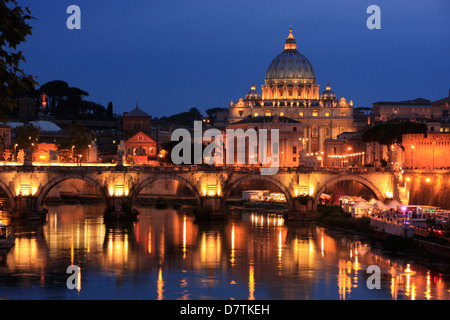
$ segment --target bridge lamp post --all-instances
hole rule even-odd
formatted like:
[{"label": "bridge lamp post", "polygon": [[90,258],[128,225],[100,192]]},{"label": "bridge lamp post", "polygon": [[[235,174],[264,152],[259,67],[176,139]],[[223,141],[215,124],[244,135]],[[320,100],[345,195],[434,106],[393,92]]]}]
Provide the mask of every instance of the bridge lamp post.
[{"label": "bridge lamp post", "polygon": [[73,144],[71,148],[72,152],[72,162],[74,159],[74,150],[75,146]]},{"label": "bridge lamp post", "polygon": [[411,145],[411,154],[412,168],[414,171],[414,160],[413,153],[415,146],[413,145]]},{"label": "bridge lamp post", "polygon": [[18,145],[17,142],[14,146],[14,160],[13,158],[14,162],[18,162],[17,161],[16,149]]}]

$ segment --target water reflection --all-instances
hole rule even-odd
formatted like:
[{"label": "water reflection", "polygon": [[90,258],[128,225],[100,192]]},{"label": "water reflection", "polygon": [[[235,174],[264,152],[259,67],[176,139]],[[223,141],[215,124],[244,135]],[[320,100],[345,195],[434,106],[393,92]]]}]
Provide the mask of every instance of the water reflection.
[{"label": "water reflection", "polygon": [[[141,208],[138,221],[130,223],[104,223],[102,216],[103,207],[98,205],[66,205],[50,208],[46,224],[11,222],[17,242],[0,265],[0,277],[5,281],[0,282],[0,296],[6,295],[11,299],[35,298],[88,299],[256,299],[450,299],[449,282],[440,272],[422,266],[409,260],[389,257],[360,237],[332,231],[310,224],[285,222],[281,215],[252,213],[237,215],[228,221],[199,222],[181,210],[167,209]],[[66,288],[67,267],[74,264],[81,267],[81,291],[74,293]],[[378,265],[381,269],[381,290],[368,290],[366,283],[369,276],[366,272],[369,265]]]}]

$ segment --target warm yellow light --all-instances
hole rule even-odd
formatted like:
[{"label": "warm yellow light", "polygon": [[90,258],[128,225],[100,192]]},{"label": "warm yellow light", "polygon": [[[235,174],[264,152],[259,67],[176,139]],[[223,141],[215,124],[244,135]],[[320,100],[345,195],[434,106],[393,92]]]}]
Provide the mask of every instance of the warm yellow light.
[{"label": "warm yellow light", "polygon": [[416,147],[413,145],[412,144],[411,149],[414,149]]},{"label": "warm yellow light", "polygon": [[409,182],[410,181],[410,177],[407,177],[406,180],[407,181]]},{"label": "warm yellow light", "polygon": [[426,178],[426,182],[430,182],[432,180],[430,178]]}]

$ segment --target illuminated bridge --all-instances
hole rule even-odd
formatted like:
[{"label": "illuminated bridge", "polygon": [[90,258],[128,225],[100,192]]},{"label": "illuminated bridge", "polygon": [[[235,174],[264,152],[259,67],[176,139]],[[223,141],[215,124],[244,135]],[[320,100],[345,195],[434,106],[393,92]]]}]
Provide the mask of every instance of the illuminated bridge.
[{"label": "illuminated bridge", "polygon": [[[95,186],[103,197],[108,207],[120,212],[120,206],[126,198],[133,202],[144,188],[159,180],[169,179],[178,181],[186,186],[197,199],[199,205],[209,205],[217,212],[225,207],[225,203],[232,191],[245,182],[251,181],[257,183],[261,181],[269,182],[279,189],[286,197],[288,218],[294,219],[305,212],[315,211],[321,195],[327,188],[341,181],[356,181],[369,188],[380,201],[386,198],[399,199],[398,184],[398,177],[391,172],[377,171],[372,168],[357,171],[315,170],[302,170],[295,168],[281,168],[276,175],[261,175],[258,167],[227,167],[223,168],[204,166],[169,166],[165,167],[135,166],[90,165],[76,166],[12,166],[5,165],[0,167],[0,185],[10,200],[12,212],[31,212],[45,214],[45,201],[51,190],[61,182],[72,179],[78,179]],[[301,204],[300,197],[307,195],[310,200],[308,205]]]}]

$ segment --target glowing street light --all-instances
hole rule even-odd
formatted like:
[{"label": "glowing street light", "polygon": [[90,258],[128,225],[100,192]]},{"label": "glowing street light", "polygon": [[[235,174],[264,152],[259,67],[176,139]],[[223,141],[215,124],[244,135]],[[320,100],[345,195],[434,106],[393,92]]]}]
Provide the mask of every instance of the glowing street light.
[{"label": "glowing street light", "polygon": [[18,162],[17,161],[16,149],[18,145],[17,142],[14,146],[14,162]]}]

